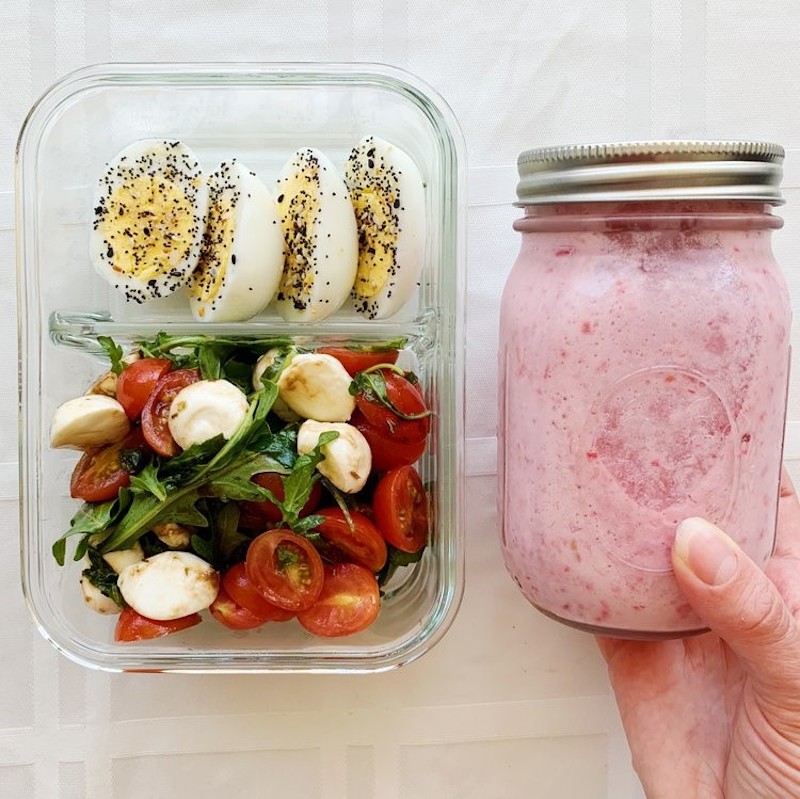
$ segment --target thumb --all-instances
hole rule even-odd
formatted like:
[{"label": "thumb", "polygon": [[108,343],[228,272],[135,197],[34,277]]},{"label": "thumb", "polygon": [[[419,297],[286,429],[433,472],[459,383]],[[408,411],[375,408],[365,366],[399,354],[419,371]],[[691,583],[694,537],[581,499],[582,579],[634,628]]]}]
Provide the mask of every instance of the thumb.
[{"label": "thumb", "polygon": [[689,518],[679,524],[672,550],[672,558],[675,577],[683,593],[695,611],[719,637],[725,641],[742,662],[754,683],[767,695],[779,699],[786,696],[787,689],[797,692],[800,687],[800,629],[776,587],[762,570],[722,530],[701,518]]}]

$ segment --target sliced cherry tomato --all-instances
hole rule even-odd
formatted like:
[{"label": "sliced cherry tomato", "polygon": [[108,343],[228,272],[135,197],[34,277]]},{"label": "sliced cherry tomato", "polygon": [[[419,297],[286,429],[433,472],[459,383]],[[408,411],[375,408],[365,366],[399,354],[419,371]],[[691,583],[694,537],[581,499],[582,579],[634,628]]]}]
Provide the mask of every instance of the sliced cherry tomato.
[{"label": "sliced cherry tomato", "polygon": [[118,642],[128,642],[151,639],[165,636],[199,624],[202,620],[200,615],[196,613],[176,619],[164,621],[146,618],[127,606],[120,613],[115,630],[114,640]]},{"label": "sliced cherry tomato", "polygon": [[[416,385],[398,373],[388,369],[382,369],[375,373],[383,376],[386,388],[386,399],[399,413],[395,411],[370,391],[359,391],[356,395],[356,405],[366,420],[378,434],[402,443],[417,443],[425,439],[431,425],[427,407],[420,391]],[[419,418],[404,418],[408,416]]]},{"label": "sliced cherry tomato", "polygon": [[377,527],[366,515],[354,510],[349,510],[352,528],[341,508],[322,508],[316,512],[325,519],[315,529],[326,542],[345,555],[346,560],[357,563],[376,573],[386,564],[387,550],[385,542]]},{"label": "sliced cherry tomato", "polygon": [[260,534],[249,545],[245,561],[246,574],[251,583],[268,601],[277,606],[295,612],[309,608],[316,600],[321,590],[324,572],[321,557],[311,542],[287,529],[280,528]]},{"label": "sliced cherry tomato", "polygon": [[[265,522],[278,523],[282,521],[282,513],[278,506],[267,499],[261,502],[245,501],[240,503],[242,510],[247,512],[250,517],[261,518]],[[284,486],[282,475],[276,472],[263,472],[255,475],[250,479],[258,485],[267,489],[281,502],[284,498]],[[308,500],[299,513],[300,516],[308,515],[318,507],[322,497],[322,485],[318,480],[313,486]]]},{"label": "sliced cherry tomato", "polygon": [[367,568],[353,563],[340,563],[325,566],[325,577],[320,595],[312,607],[298,613],[297,618],[301,625],[314,635],[326,637],[336,637],[356,633],[368,627],[377,617],[380,609],[380,593],[376,578]]},{"label": "sliced cherry tomato", "polygon": [[416,470],[411,466],[403,466],[386,473],[377,484],[373,498],[373,505],[376,525],[388,542],[398,549],[411,553],[416,552],[426,545],[428,533],[428,498],[420,477]]},{"label": "sliced cherry tomato", "polygon": [[381,434],[378,429],[369,424],[357,408],[352,415],[349,423],[357,428],[364,436],[370,447],[372,455],[372,467],[374,471],[380,472],[401,466],[412,464],[419,460],[426,448],[426,439],[424,438],[417,442],[405,443],[397,440],[388,435]]},{"label": "sliced cherry tomato", "polygon": [[351,376],[355,376],[358,372],[383,364],[395,364],[398,358],[399,353],[397,349],[375,350],[361,350],[342,347],[320,347],[316,352],[336,357]]},{"label": "sliced cherry tomato", "polygon": [[221,585],[216,598],[209,608],[210,613],[216,620],[229,629],[240,630],[252,629],[264,624],[264,620],[234,601],[222,585]]},{"label": "sliced cherry tomato", "polygon": [[231,567],[223,576],[222,585],[231,599],[238,605],[246,609],[263,622],[274,621],[288,621],[294,617],[294,613],[270,603],[255,589],[247,576],[244,563],[240,562]]},{"label": "sliced cherry tomato", "polygon": [[124,408],[128,418],[134,421],[138,420],[141,415],[144,405],[161,377],[172,369],[172,363],[169,359],[142,358],[126,366],[118,377],[116,387],[116,398]]},{"label": "sliced cherry tomato", "polygon": [[144,435],[149,445],[159,454],[166,457],[173,457],[180,453],[181,449],[174,440],[168,428],[169,411],[172,401],[182,388],[200,380],[200,372],[196,369],[181,369],[166,373],[159,379],[144,405],[141,416]]},{"label": "sliced cherry tomato", "polygon": [[101,502],[114,499],[120,488],[130,485],[130,473],[123,464],[123,457],[126,452],[135,451],[144,452],[147,447],[141,428],[136,425],[122,441],[84,452],[73,470],[70,483],[70,494],[74,498],[90,502]]}]

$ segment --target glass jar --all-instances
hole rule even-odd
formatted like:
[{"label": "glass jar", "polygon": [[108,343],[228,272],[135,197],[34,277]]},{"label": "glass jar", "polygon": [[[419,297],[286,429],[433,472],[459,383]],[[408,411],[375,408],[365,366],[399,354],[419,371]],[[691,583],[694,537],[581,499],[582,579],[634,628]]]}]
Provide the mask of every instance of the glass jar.
[{"label": "glass jar", "polygon": [[662,142],[541,149],[520,155],[519,203],[525,214],[513,227],[522,233],[521,251],[505,287],[501,309],[499,361],[499,497],[502,545],[507,568],[529,601],[552,618],[591,632],[634,638],[678,637],[704,629],[680,593],[671,570],[670,550],[677,524],[686,517],[702,516],[721,526],[762,566],[770,557],[774,542],[789,366],[790,310],[787,288],[771,250],[771,231],[782,226],[770,207],[782,202],[779,191],[783,150],[775,145],[733,142]]}]

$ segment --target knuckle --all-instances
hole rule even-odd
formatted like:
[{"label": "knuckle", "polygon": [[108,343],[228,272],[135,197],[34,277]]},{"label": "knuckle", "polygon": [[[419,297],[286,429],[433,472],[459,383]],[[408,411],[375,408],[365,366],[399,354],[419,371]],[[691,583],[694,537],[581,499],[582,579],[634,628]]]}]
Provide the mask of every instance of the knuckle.
[{"label": "knuckle", "polygon": [[739,599],[739,628],[741,634],[750,638],[756,638],[766,642],[776,643],[788,637],[793,627],[793,619],[787,607],[775,590],[761,583],[753,586],[747,586],[742,592]]}]

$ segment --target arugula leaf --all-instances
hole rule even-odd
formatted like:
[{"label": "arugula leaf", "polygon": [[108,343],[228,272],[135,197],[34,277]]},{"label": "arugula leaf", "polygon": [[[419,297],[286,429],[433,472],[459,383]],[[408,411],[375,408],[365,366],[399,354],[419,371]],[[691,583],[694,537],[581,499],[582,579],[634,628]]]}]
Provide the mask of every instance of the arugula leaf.
[{"label": "arugula leaf", "polygon": [[192,534],[190,541],[190,547],[200,558],[213,565],[214,565],[214,551],[212,541],[205,537],[198,534]]},{"label": "arugula leaf", "polygon": [[269,456],[283,467],[286,472],[292,469],[297,458],[297,426],[291,426],[273,433],[265,424],[260,430],[254,430],[251,438],[248,443],[248,449],[255,452],[260,452]]},{"label": "arugula leaf", "polygon": [[394,404],[388,395],[386,381],[382,371],[383,369],[394,371],[413,383],[417,382],[416,376],[411,372],[406,372],[390,363],[371,368],[358,373],[354,378],[350,385],[349,391],[351,395],[363,394],[369,400],[380,403],[400,418],[406,420],[415,420],[425,418],[431,415],[431,410],[427,409],[419,413],[409,414],[402,411]]},{"label": "arugula leaf", "polygon": [[212,345],[198,346],[198,364],[203,379],[219,379],[222,375],[222,364],[220,354],[220,348]]},{"label": "arugula leaf", "polygon": [[321,536],[315,532],[315,528],[321,524],[326,520],[324,516],[313,514],[297,518],[292,525],[292,530],[296,533],[317,542],[318,549],[322,540]]},{"label": "arugula leaf", "polygon": [[125,607],[125,602],[118,587],[117,574],[109,564],[105,561],[100,553],[94,547],[88,547],[87,554],[91,565],[82,571],[82,575],[103,594],[111,599],[120,607]]},{"label": "arugula leaf", "polygon": [[204,487],[202,494],[232,500],[240,500],[260,501],[266,498],[272,501],[271,492],[251,481],[251,477],[258,473],[265,472],[284,472],[281,465],[267,456],[256,452],[245,460],[233,465],[220,476],[211,480]]},{"label": "arugula leaf", "polygon": [[137,475],[132,475],[130,479],[130,489],[135,493],[150,493],[161,501],[165,500],[167,496],[167,489],[163,482],[159,479],[157,463],[151,462]]},{"label": "arugula leaf", "polygon": [[314,484],[320,476],[315,467],[326,457],[321,450],[326,445],[338,437],[338,431],[327,431],[320,434],[317,445],[311,452],[297,457],[290,474],[283,478],[284,492],[284,498],[282,503],[276,503],[282,510],[285,521],[293,530],[299,519],[299,513],[308,500]]},{"label": "arugula leaf", "polygon": [[121,373],[125,365],[123,360],[124,356],[124,352],[121,346],[117,345],[111,337],[107,336],[97,336],[98,343],[103,349],[109,357],[111,371],[118,375]]},{"label": "arugula leaf", "polygon": [[249,544],[250,538],[239,532],[238,527],[240,512],[236,503],[215,501],[208,501],[204,509],[208,514],[210,522],[209,527],[205,530],[192,535],[190,544],[192,549],[197,555],[213,565],[217,570],[222,571],[236,559],[242,549]]},{"label": "arugula leaf", "polygon": [[424,547],[413,553],[408,553],[395,548],[391,544],[387,544],[387,560],[382,570],[377,574],[378,585],[382,587],[387,584],[394,575],[397,569],[407,566],[420,561],[426,548]]},{"label": "arugula leaf", "polygon": [[[123,488],[119,492],[116,499],[101,503],[84,502],[71,521],[69,530],[53,543],[52,550],[54,556],[59,565],[63,566],[66,558],[66,538],[78,535],[99,535],[107,531],[113,524],[127,509],[131,502],[131,495],[129,491]],[[76,560],[80,560],[85,551],[85,546],[80,554],[76,553]]]},{"label": "arugula leaf", "polygon": [[140,537],[139,542],[146,558],[149,558],[155,555],[168,550],[169,548],[154,532],[150,531]]},{"label": "arugula leaf", "polygon": [[217,515],[215,521],[215,542],[219,565],[226,563],[233,555],[240,546],[249,542],[249,538],[238,531],[240,512],[238,506],[233,503],[225,503]]}]

